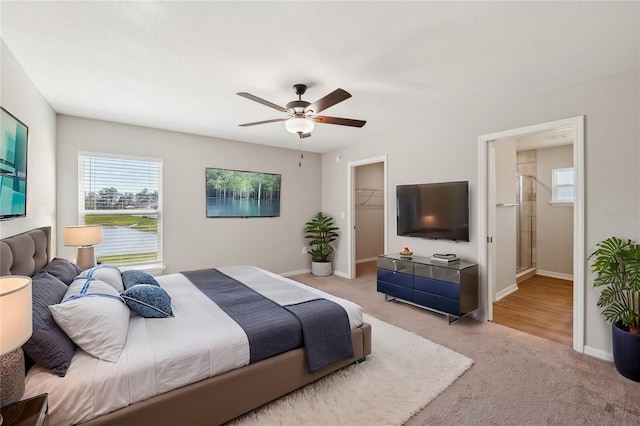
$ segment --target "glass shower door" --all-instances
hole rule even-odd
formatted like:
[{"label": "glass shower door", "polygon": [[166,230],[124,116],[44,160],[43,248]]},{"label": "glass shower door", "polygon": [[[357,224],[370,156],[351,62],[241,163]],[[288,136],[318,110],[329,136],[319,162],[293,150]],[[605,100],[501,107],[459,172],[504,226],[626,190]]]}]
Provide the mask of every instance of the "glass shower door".
[{"label": "glass shower door", "polygon": [[532,176],[525,175],[518,173],[516,175],[516,201],[518,210],[516,216],[516,248],[517,252],[516,257],[516,271],[520,272],[533,267],[533,243],[535,236],[533,229],[534,221],[534,213],[535,203],[533,200],[533,188],[534,180]]}]

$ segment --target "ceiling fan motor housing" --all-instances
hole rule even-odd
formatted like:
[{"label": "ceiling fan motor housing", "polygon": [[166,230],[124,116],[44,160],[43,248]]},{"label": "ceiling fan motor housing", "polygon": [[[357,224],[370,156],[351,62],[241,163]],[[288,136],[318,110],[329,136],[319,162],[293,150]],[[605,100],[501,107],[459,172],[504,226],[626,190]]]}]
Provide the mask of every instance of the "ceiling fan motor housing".
[{"label": "ceiling fan motor housing", "polygon": [[295,114],[302,114],[305,112],[305,108],[310,104],[309,102],[300,100],[295,100],[297,101],[292,101],[286,104],[286,108],[291,111]]}]

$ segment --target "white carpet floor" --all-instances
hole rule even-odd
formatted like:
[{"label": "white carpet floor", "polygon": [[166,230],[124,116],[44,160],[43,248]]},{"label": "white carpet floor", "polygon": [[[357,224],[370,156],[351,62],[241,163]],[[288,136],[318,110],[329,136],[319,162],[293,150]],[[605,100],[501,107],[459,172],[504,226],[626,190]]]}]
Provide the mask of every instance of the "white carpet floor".
[{"label": "white carpet floor", "polygon": [[372,352],[363,363],[352,365],[245,415],[230,423],[237,426],[261,425],[401,425],[428,404],[449,386],[474,363],[471,359],[412,333],[366,315],[364,320],[372,325]]}]

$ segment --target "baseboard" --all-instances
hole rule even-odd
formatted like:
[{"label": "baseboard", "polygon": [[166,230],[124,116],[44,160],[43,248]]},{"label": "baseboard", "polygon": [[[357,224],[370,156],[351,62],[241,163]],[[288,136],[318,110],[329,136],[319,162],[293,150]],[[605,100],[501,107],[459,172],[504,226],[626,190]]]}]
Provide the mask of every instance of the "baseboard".
[{"label": "baseboard", "polygon": [[510,286],[496,293],[496,295],[494,301],[498,301],[508,295],[518,290],[518,286],[516,282]]},{"label": "baseboard", "polygon": [[[306,274],[310,274],[311,273],[311,269],[302,269],[304,270],[291,271],[278,274],[284,277],[290,277],[296,275]],[[345,278],[349,279],[350,277],[345,273],[338,271],[333,270],[333,275],[336,275]]]},{"label": "baseboard", "polygon": [[369,257],[371,258],[367,258],[356,260],[356,264],[364,263],[373,261],[377,261],[377,257]]},{"label": "baseboard", "polygon": [[347,279],[350,279],[350,276],[343,272],[333,270],[333,274]]},{"label": "baseboard", "polygon": [[288,277],[296,275],[307,274],[311,272],[311,270],[309,269],[302,269],[304,270],[291,271],[278,274],[284,277]]},{"label": "baseboard", "polygon": [[613,357],[612,353],[607,352],[600,349],[595,348],[588,346],[584,346],[584,353],[587,355],[607,361],[609,361],[613,362]]},{"label": "baseboard", "polygon": [[549,277],[566,280],[573,281],[573,275],[571,274],[567,274],[537,269],[536,272],[539,275]]},{"label": "baseboard", "polygon": [[536,269],[534,268],[530,268],[526,270],[516,274],[516,283],[519,283],[524,281],[536,275]]}]

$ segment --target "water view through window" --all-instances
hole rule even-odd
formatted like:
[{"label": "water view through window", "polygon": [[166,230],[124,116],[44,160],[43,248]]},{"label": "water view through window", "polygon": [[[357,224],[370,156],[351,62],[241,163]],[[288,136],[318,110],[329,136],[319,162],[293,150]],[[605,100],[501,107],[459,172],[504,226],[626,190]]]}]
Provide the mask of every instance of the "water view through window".
[{"label": "water view through window", "polygon": [[115,157],[105,154],[81,153],[79,157],[79,221],[84,224],[103,225],[103,241],[95,247],[96,258],[100,262],[117,266],[126,265],[146,265],[162,263],[162,162],[157,159],[119,156]]}]

